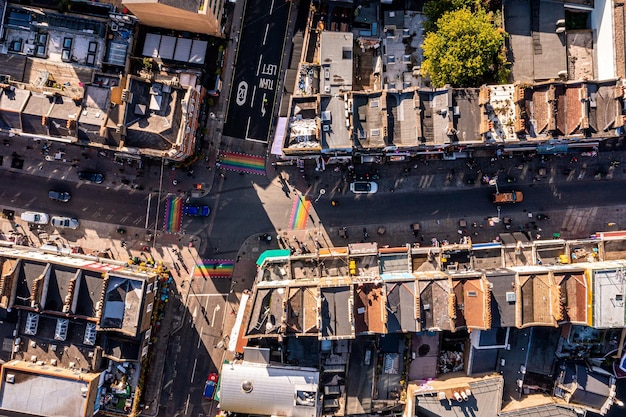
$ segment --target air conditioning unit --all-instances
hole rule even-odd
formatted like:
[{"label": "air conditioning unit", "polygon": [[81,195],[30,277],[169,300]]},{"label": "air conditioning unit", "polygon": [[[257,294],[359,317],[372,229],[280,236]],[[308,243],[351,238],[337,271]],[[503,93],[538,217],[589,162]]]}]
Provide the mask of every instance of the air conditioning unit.
[{"label": "air conditioning unit", "polygon": [[506,292],[506,301],[509,302],[515,302],[516,300],[516,293],[514,292]]},{"label": "air conditioning unit", "polygon": [[122,101],[127,102],[133,101],[132,100],[133,95],[128,89],[124,89],[122,92],[122,96],[121,97]]},{"label": "air conditioning unit", "polygon": [[7,374],[6,377],[6,382],[9,383],[13,384],[15,381],[15,375],[13,374]]}]

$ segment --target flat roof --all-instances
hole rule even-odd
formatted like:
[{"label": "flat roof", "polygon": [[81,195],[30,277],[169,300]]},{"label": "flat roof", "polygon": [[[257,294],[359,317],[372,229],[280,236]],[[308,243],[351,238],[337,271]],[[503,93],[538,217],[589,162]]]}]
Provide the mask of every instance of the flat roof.
[{"label": "flat roof", "polygon": [[[85,373],[47,365],[42,366],[32,363],[15,360],[2,365],[2,381],[0,381],[0,409],[4,410],[41,416],[85,417],[93,415],[93,398],[90,398],[90,391],[95,391],[96,385],[90,386],[92,381],[98,379],[101,373]],[[14,375],[14,383],[7,381],[7,374]]]},{"label": "flat roof", "polygon": [[320,75],[320,92],[330,94],[337,94],[346,91],[352,91],[353,63],[353,34],[350,32],[342,32],[322,31],[320,38],[320,63],[322,66],[322,72]]},{"label": "flat roof", "polygon": [[516,273],[513,271],[502,269],[496,270],[484,270],[486,277],[492,286],[491,291],[492,292],[491,303],[492,327],[514,327],[516,324],[516,302],[507,301],[506,293],[514,291]]},{"label": "flat roof", "polygon": [[[352,150],[352,143],[349,128],[346,123],[346,107],[347,103],[342,96],[320,96],[320,112],[329,112],[330,116],[330,120],[322,122],[322,132],[321,130],[322,146],[325,149],[339,149]],[[326,124],[328,128],[324,128]]]},{"label": "flat roof", "polygon": [[351,297],[351,286],[346,286],[342,287],[335,287],[321,288],[320,293],[322,298],[320,316],[321,314],[321,339],[354,338],[354,329],[351,321],[352,313],[350,310],[352,305],[350,301]]},{"label": "flat roof", "polygon": [[385,128],[387,122],[382,118],[386,118],[385,99],[381,92],[367,94],[354,92],[352,97],[354,110],[352,115],[353,135],[355,146],[363,148],[383,148],[386,144],[385,138],[386,134]]},{"label": "flat roof", "polygon": [[387,93],[387,106],[390,110],[391,116],[388,122],[388,128],[389,142],[400,147],[416,146],[420,144],[418,137],[418,131],[419,115],[415,105],[415,98],[416,92],[412,91],[404,93]]}]

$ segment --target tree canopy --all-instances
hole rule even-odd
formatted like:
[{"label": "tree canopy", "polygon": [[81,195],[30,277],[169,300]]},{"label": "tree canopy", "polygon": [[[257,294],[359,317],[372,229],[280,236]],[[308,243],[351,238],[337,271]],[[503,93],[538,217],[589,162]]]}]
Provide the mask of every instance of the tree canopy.
[{"label": "tree canopy", "polygon": [[480,6],[477,0],[429,0],[424,5],[423,12],[427,19],[424,23],[424,29],[428,32],[436,31],[436,22],[447,12],[465,8],[473,10]]},{"label": "tree canopy", "polygon": [[495,73],[500,70],[499,64],[503,64],[501,52],[504,48],[504,32],[494,27],[491,16],[481,8],[473,12],[465,7],[460,9],[444,13],[436,23],[436,31],[428,34],[425,39],[423,45],[424,60],[422,64],[422,70],[429,75],[432,83],[436,88],[448,84],[458,87],[470,86],[479,84],[487,73]]}]

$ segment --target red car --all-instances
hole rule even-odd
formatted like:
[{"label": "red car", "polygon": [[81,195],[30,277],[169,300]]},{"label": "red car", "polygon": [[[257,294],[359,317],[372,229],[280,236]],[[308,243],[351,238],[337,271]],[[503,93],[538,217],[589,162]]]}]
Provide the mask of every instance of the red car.
[{"label": "red car", "polygon": [[207,380],[205,383],[204,391],[203,393],[203,397],[208,400],[213,400],[216,390],[219,377],[220,376],[216,373],[210,373],[207,378]]}]

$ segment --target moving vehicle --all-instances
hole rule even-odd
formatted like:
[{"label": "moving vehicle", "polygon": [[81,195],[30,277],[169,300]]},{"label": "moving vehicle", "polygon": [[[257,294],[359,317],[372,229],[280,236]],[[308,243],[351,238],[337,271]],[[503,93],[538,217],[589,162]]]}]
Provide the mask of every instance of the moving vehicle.
[{"label": "moving vehicle", "polygon": [[79,225],[78,219],[62,216],[53,216],[51,219],[51,225],[57,228],[64,228],[77,229]]},{"label": "moving vehicle", "polygon": [[51,200],[62,202],[67,202],[71,199],[71,195],[67,192],[64,192],[51,190],[48,195]]},{"label": "moving vehicle", "polygon": [[214,398],[219,376],[217,373],[210,373],[207,378],[204,389],[203,395],[204,399],[213,400]]},{"label": "moving vehicle", "polygon": [[372,194],[377,192],[378,186],[376,182],[366,181],[357,181],[350,184],[350,189],[352,192],[357,194],[362,193]]},{"label": "moving vehicle", "polygon": [[200,216],[204,217],[209,216],[210,212],[210,208],[206,205],[185,205],[183,210],[183,214],[190,216]]},{"label": "moving vehicle", "polygon": [[523,201],[523,193],[519,191],[513,191],[511,192],[499,193],[495,193],[493,201],[495,203],[517,203]]},{"label": "moving vehicle", "polygon": [[39,212],[32,212],[29,211],[22,213],[20,217],[23,221],[30,223],[39,224],[46,224],[49,222],[49,218],[48,214]]},{"label": "moving vehicle", "polygon": [[90,171],[84,170],[86,171],[80,171],[78,174],[79,179],[86,181],[89,181],[97,184],[101,184],[103,182],[104,178],[103,174],[94,171]]}]

